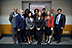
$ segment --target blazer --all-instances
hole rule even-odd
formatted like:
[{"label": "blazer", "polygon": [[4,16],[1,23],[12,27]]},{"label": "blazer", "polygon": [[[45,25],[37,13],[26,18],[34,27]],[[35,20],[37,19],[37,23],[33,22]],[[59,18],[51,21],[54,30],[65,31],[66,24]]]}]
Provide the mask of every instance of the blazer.
[{"label": "blazer", "polygon": [[23,30],[25,27],[25,17],[24,20],[22,18],[20,14],[16,17],[16,21],[17,29],[19,29]]},{"label": "blazer", "polygon": [[[63,27],[64,28],[66,20],[66,19],[65,15],[61,14],[59,22],[59,24],[58,24],[60,28]],[[58,15],[58,13],[55,17],[54,25],[56,26],[56,20]]]},{"label": "blazer", "polygon": [[33,27],[34,28],[35,27],[35,23],[33,18],[32,17],[33,22],[31,22],[30,18],[26,17],[26,30],[28,30]]},{"label": "blazer", "polygon": [[[50,16],[48,20],[48,29],[50,27],[54,27],[54,20],[53,16]],[[47,16],[45,16],[44,21],[46,24],[46,20]]]},{"label": "blazer", "polygon": [[37,16],[36,18],[35,23],[36,24],[36,28],[41,28],[42,30],[44,23],[44,18],[42,16],[39,21]]},{"label": "blazer", "polygon": [[[9,16],[9,20],[11,24],[12,29],[13,28],[16,28],[16,17],[13,11]],[[18,13],[17,12],[17,14],[18,14]]]}]

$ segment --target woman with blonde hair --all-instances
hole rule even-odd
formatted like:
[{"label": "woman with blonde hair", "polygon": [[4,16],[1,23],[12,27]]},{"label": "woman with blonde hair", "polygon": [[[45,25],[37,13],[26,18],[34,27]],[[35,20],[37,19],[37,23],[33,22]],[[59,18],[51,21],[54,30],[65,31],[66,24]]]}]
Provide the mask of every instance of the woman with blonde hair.
[{"label": "woman with blonde hair", "polygon": [[46,15],[44,19],[45,25],[45,29],[46,41],[48,45],[51,41],[51,36],[54,25],[54,20],[53,15],[52,17],[49,11],[46,12],[47,16]]},{"label": "woman with blonde hair", "polygon": [[43,13],[39,12],[37,17],[36,18],[36,35],[38,40],[37,44],[41,44],[41,38],[43,31],[42,33],[43,30],[44,20],[42,16],[42,14]]}]

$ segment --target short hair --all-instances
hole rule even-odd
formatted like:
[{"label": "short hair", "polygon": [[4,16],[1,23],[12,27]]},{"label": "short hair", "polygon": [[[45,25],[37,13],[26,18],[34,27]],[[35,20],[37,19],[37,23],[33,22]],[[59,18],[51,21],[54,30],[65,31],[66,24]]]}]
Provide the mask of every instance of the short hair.
[{"label": "short hair", "polygon": [[25,9],[25,14],[27,10],[28,10],[28,14],[30,11],[29,9],[26,9]]},{"label": "short hair", "polygon": [[60,8],[56,10],[59,11],[59,9],[62,13],[62,9],[61,10]]},{"label": "short hair", "polygon": [[25,10],[20,9],[19,13],[20,12]]},{"label": "short hair", "polygon": [[39,12],[39,9],[36,9],[33,11],[36,12],[36,10]]},{"label": "short hair", "polygon": [[42,10],[46,10],[44,7]]}]

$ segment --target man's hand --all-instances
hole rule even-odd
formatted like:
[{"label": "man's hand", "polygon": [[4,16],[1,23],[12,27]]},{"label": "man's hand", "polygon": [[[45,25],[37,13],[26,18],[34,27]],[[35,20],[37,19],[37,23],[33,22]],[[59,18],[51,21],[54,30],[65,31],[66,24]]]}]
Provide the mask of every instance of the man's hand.
[{"label": "man's hand", "polygon": [[17,30],[20,31],[20,29]]},{"label": "man's hand", "polygon": [[37,28],[37,30],[40,30],[40,28]]},{"label": "man's hand", "polygon": [[53,30],[53,27],[51,27],[51,30]]},{"label": "man's hand", "polygon": [[63,29],[63,27],[60,28]]}]

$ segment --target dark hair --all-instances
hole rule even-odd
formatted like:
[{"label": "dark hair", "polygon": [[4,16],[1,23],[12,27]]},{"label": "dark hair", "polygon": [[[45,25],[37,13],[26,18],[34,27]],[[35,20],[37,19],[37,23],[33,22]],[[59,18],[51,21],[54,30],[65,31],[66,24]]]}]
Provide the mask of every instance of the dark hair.
[{"label": "dark hair", "polygon": [[28,10],[28,14],[30,11],[31,10],[27,9],[25,11],[25,15],[27,10]]},{"label": "dark hair", "polygon": [[35,9],[34,12],[36,12],[36,10],[39,12],[39,10],[38,9]]},{"label": "dark hair", "polygon": [[29,17],[30,12],[31,14],[31,18],[33,15],[31,11],[28,13],[28,19]]},{"label": "dark hair", "polygon": [[42,10],[46,10],[44,7]]},{"label": "dark hair", "polygon": [[56,10],[59,11],[59,9],[62,13],[62,9],[61,10],[60,8]]}]

